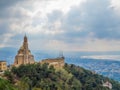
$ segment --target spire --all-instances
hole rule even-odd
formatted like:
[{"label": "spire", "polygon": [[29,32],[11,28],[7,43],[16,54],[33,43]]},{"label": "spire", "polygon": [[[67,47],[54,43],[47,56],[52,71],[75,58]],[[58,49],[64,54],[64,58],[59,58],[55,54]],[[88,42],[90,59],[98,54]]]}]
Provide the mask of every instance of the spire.
[{"label": "spire", "polygon": [[27,37],[25,32],[24,41],[25,42],[27,42]]},{"label": "spire", "polygon": [[28,40],[26,34],[25,34],[24,38],[23,47],[26,49],[28,49]]}]

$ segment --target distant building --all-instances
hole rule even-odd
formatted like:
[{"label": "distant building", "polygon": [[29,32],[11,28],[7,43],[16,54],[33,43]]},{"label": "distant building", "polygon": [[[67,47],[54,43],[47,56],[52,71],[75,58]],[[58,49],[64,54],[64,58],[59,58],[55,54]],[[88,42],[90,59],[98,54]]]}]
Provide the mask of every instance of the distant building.
[{"label": "distant building", "polygon": [[17,67],[22,64],[32,64],[36,61],[34,61],[34,57],[31,53],[31,52],[28,47],[28,41],[26,35],[24,36],[24,40],[23,44],[18,51],[17,55],[15,56],[14,65],[12,65]]},{"label": "distant building", "polygon": [[103,84],[104,87],[109,87],[107,88],[112,89],[112,84],[108,81],[107,81],[104,83]]},{"label": "distant building", "polygon": [[7,70],[7,65],[6,61],[0,61],[0,71],[4,71]]},{"label": "distant building", "polygon": [[56,68],[63,68],[64,64],[65,64],[64,59],[64,57],[60,57],[58,58],[46,59],[45,59],[39,62],[42,64],[47,63],[50,65],[53,65],[55,69]]}]

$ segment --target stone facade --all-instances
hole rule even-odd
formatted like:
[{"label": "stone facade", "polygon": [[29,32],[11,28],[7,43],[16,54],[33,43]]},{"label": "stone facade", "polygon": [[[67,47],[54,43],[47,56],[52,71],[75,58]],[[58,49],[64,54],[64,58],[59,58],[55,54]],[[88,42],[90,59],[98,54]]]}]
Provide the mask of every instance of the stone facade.
[{"label": "stone facade", "polygon": [[61,57],[57,58],[49,59],[45,59],[39,62],[42,64],[47,63],[50,65],[53,65],[55,69],[56,68],[63,68],[64,64],[65,64],[64,59],[64,57]]},{"label": "stone facade", "polygon": [[7,70],[7,65],[6,61],[0,61],[0,71],[4,71]]},{"label": "stone facade", "polygon": [[22,64],[32,64],[36,61],[34,61],[34,57],[31,53],[31,52],[28,47],[28,41],[26,35],[24,36],[24,40],[23,44],[18,51],[17,55],[15,56],[14,65],[15,66],[17,67]]}]

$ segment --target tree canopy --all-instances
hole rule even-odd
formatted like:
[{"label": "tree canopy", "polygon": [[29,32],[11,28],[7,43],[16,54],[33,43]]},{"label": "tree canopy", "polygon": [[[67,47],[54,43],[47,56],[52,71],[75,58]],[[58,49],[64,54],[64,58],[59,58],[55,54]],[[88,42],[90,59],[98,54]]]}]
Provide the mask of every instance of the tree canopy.
[{"label": "tree canopy", "polygon": [[[50,66],[46,63],[44,64],[32,64],[22,65],[18,67],[14,67],[10,70],[12,71],[7,71],[6,70],[5,75],[9,81],[13,86],[15,88],[16,88],[15,90],[110,90],[109,88],[105,87],[103,87],[102,82],[103,81],[109,81],[113,86],[112,90],[120,90],[120,83],[117,82],[101,75],[95,74],[90,71],[85,69],[78,66],[72,65],[74,64],[68,65],[70,64],[65,64],[64,68],[62,69],[56,69],[52,66]],[[8,89],[10,90],[14,90],[15,89]],[[2,90],[1,88],[0,90]]]}]

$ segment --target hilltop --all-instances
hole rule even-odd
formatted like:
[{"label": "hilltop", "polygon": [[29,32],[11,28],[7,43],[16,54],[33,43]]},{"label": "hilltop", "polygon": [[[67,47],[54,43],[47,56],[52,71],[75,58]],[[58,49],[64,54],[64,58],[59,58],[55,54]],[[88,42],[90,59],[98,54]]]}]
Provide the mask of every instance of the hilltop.
[{"label": "hilltop", "polygon": [[[112,90],[120,90],[120,83],[119,83],[116,81],[110,79],[101,75],[96,74],[90,71],[78,66],[76,66],[72,64],[65,64],[64,68],[62,69],[56,69],[52,66],[50,66],[47,64],[29,64],[25,65],[22,65],[16,68],[17,67],[14,67],[10,70],[12,71],[7,71],[6,70],[5,75],[8,81],[8,83],[12,83],[9,85],[10,84],[5,84],[11,87],[11,86],[14,87],[9,90],[111,90],[107,87],[103,87],[103,82],[109,81],[112,85]],[[3,84],[0,88],[4,87],[4,85]],[[0,83],[2,83],[1,81]],[[0,90],[2,90],[1,88]]]}]

